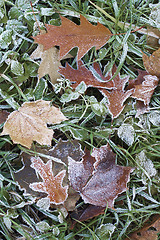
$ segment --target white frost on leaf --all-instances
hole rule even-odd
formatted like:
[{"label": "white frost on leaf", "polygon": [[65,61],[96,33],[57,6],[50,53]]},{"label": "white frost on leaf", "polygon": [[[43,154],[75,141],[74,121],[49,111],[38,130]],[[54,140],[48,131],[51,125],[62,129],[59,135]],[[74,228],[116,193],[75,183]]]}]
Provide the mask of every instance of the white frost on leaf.
[{"label": "white frost on leaf", "polygon": [[43,221],[36,223],[36,229],[41,232],[44,232],[50,230],[50,226],[46,221]]},{"label": "white frost on leaf", "polygon": [[43,198],[42,198],[37,201],[36,205],[41,209],[45,210],[49,210],[50,204],[50,199],[47,197]]},{"label": "white frost on leaf", "polygon": [[144,150],[142,151],[138,154],[136,156],[136,161],[141,168],[145,170],[145,172],[139,168],[135,171],[135,172],[137,176],[142,178],[142,182],[145,186],[146,185],[148,181],[148,177],[153,177],[157,175],[157,171],[154,166],[153,162],[148,158],[147,157],[145,152]]},{"label": "white frost on leaf", "polygon": [[135,133],[133,126],[129,124],[123,124],[118,128],[118,132],[117,133],[119,138],[123,140],[121,141],[123,141],[129,146],[131,146],[132,145],[134,141]]},{"label": "white frost on leaf", "polygon": [[111,239],[111,235],[112,235],[116,228],[113,224],[109,223],[105,224],[101,224],[101,225],[98,229],[97,227],[96,233],[100,239],[105,240],[109,240]]},{"label": "white frost on leaf", "polygon": [[160,111],[155,111],[151,112],[148,116],[149,120],[153,125],[158,127],[159,125],[160,127]]}]

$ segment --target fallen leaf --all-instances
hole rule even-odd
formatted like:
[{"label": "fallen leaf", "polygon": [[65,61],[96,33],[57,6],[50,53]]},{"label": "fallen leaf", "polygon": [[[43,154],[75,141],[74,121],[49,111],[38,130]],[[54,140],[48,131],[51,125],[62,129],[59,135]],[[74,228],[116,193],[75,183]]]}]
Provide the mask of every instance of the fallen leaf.
[{"label": "fallen leaf", "polygon": [[[134,89],[124,90],[125,86],[129,79],[129,76],[122,78],[121,79],[120,74],[118,74],[113,80],[115,88],[111,91],[109,91],[105,89],[99,89],[105,97],[106,96],[107,96],[109,103],[107,104],[108,110],[109,108],[110,113],[112,116],[112,118],[117,118],[123,110],[125,106],[124,103],[133,93],[134,91]],[[112,69],[112,77],[118,68],[114,65]]]},{"label": "fallen leaf", "polygon": [[[68,162],[68,166],[69,178],[71,185],[76,191],[80,192],[80,194],[85,203],[87,203],[98,206],[104,207],[108,206],[109,208],[113,208],[115,198],[122,192],[126,191],[130,173],[133,171],[133,168],[129,167],[120,166],[115,164],[115,160],[116,156],[108,145],[105,145],[98,149],[94,148],[90,158],[89,156],[89,163],[94,169],[90,167],[89,168],[85,166],[85,156],[81,162],[77,162],[73,160],[73,159],[69,157]],[[93,165],[93,159],[91,158],[95,158],[95,162]]]},{"label": "fallen leaf", "polygon": [[[108,80],[112,77],[108,74],[105,78],[102,74],[99,64],[95,62],[93,65],[93,71],[91,71],[87,68],[84,65],[83,61],[79,60],[77,64],[78,64],[78,68],[76,69],[72,68],[67,62],[65,67],[60,67],[59,73],[65,77],[65,78],[70,80],[72,83],[72,87],[75,88],[83,81],[85,82],[86,86],[91,87],[104,88],[108,89],[112,89],[114,86],[114,82]],[[98,77],[102,80],[100,81],[96,76],[96,74],[100,76]]]},{"label": "fallen leaf", "polygon": [[160,215],[155,215],[154,218],[151,223],[147,224],[147,222],[144,227],[133,233],[128,236],[125,240],[157,240],[159,239],[160,227]]},{"label": "fallen leaf", "polygon": [[132,95],[132,97],[137,99],[143,101],[145,105],[149,105],[150,101],[156,87],[157,87],[159,79],[155,76],[149,75],[147,75],[143,77],[144,79],[144,81],[140,84],[135,85],[134,92]]},{"label": "fallen leaf", "polygon": [[89,204],[88,206],[83,209],[79,210],[79,208],[77,211],[77,209],[71,213],[71,216],[73,220],[72,223],[71,228],[72,230],[77,222],[76,220],[80,221],[82,221],[80,222],[88,220],[96,216],[100,216],[99,215],[104,213],[106,208],[104,207],[91,205]]},{"label": "fallen leaf", "polygon": [[59,60],[58,61],[59,55],[59,51],[56,47],[52,47],[46,50],[43,50],[43,45],[39,44],[35,51],[30,55],[31,59],[36,59],[41,58],[41,62],[38,71],[38,75],[39,79],[47,74],[50,76],[51,81],[53,84],[56,83],[57,79],[60,78],[60,74],[58,73],[59,67],[61,64]]},{"label": "fallen leaf", "polygon": [[31,194],[33,196],[41,197],[43,196],[44,198],[44,194],[40,193],[38,193],[32,190],[29,186],[29,184],[35,182],[39,182],[40,180],[40,178],[38,178],[34,169],[30,167],[31,163],[31,159],[30,161],[31,155],[28,154],[23,152],[21,155],[21,160],[23,164],[23,167],[14,173],[14,177],[16,182],[17,182],[20,189],[20,190],[24,190],[24,193],[27,194]]},{"label": "fallen leaf", "polygon": [[88,50],[89,50],[94,46],[98,49],[105,45],[108,40],[112,34],[111,33],[106,27],[99,23],[95,26],[88,22],[86,18],[84,18],[81,14],[80,19],[81,24],[77,25],[73,22],[66,18],[61,16],[61,26],[55,26],[46,24],[47,33],[33,37],[36,43],[42,44],[44,46],[44,50],[46,50],[54,46],[60,46],[60,59],[62,59],[69,51],[75,47],[78,47],[78,54],[77,58],[78,60],[82,58]]},{"label": "fallen leaf", "polygon": [[47,128],[47,123],[52,124],[60,123],[61,122],[68,119],[66,119],[66,118],[59,109],[53,106],[50,106],[50,101],[38,100],[34,102],[27,102],[23,103],[21,107],[16,111],[12,112],[9,116],[4,126],[3,131],[0,135],[7,135],[9,134],[11,138],[14,143],[18,143],[28,148],[30,148],[33,141],[37,141],[39,144],[44,145],[51,145],[51,141],[53,136],[53,130]]},{"label": "fallen leaf", "polygon": [[5,110],[0,110],[0,124],[4,123],[6,120],[10,113]]},{"label": "fallen leaf", "polygon": [[153,52],[151,56],[147,56],[147,55],[143,53],[143,63],[145,68],[148,72],[149,74],[157,76],[159,79],[160,77],[160,47],[159,49],[154,52]]},{"label": "fallen leaf", "polygon": [[66,199],[67,199],[68,195],[67,190],[68,192],[68,186],[63,187],[62,184],[64,176],[65,178],[66,171],[64,170],[60,172],[54,177],[52,169],[52,160],[50,160],[45,164],[38,156],[37,158],[31,157],[31,163],[32,161],[31,167],[35,169],[36,173],[39,174],[43,181],[44,182],[39,182],[31,183],[29,186],[32,190],[46,193],[48,198],[50,199],[50,203],[57,204],[55,205],[63,204]]},{"label": "fallen leaf", "polygon": [[[58,143],[52,148],[44,148],[34,145],[34,152],[35,150],[37,156],[43,153],[44,157],[42,158],[45,164],[48,160],[49,159],[44,156],[51,156],[52,158],[59,159],[65,163],[66,165],[58,163],[58,162],[53,161],[52,163],[52,167],[53,175],[57,175],[60,171],[66,170],[66,167],[68,164],[68,156],[70,156],[77,160],[81,159],[84,154],[85,153],[81,150],[81,146],[77,140],[69,141],[70,140],[64,141],[60,139]],[[32,183],[41,181],[42,179],[37,177],[37,175],[34,169],[30,166],[31,164],[31,155],[30,155],[26,153],[22,153],[21,155],[21,159],[23,164],[23,167],[14,173],[14,177],[20,189],[25,191],[25,194],[31,194],[32,196],[36,196],[39,198],[44,197],[44,192],[43,194],[39,192],[34,191],[28,186]],[[73,187],[69,187],[68,192],[68,197],[65,202],[65,207],[68,211],[72,211],[75,209],[75,205],[78,200],[80,197],[78,193],[71,188]],[[65,185],[69,185],[68,177],[67,173],[63,180],[63,184]],[[52,206],[55,207],[57,206]]]},{"label": "fallen leaf", "polygon": [[[160,36],[160,31],[156,28],[151,27],[147,27],[148,34],[147,35],[147,45],[153,47],[154,49],[159,47],[160,43],[159,44]],[[152,37],[151,35],[152,33]]]}]

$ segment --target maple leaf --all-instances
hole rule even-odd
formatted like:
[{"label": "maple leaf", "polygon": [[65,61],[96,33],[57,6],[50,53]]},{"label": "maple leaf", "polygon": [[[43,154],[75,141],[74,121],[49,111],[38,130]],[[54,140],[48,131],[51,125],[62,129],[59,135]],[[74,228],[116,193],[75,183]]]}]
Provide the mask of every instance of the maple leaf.
[{"label": "maple leaf", "polygon": [[[36,151],[36,155],[44,154],[43,160],[45,164],[48,160],[49,159],[44,156],[51,156],[51,158],[56,160],[60,160],[62,159],[65,164],[68,165],[68,156],[70,156],[74,158],[74,159],[78,161],[84,154],[78,141],[77,140],[69,141],[71,140],[64,141],[60,139],[58,143],[52,148],[49,147],[45,148],[41,146],[34,145],[34,151]],[[31,164],[31,155],[24,153],[21,154],[21,158],[23,165],[23,167],[14,173],[14,177],[17,182],[20,189],[25,191],[25,194],[31,194],[32,196],[43,197],[45,193],[36,192],[32,190],[28,185],[32,183],[41,181],[41,179],[37,177],[37,175],[34,169],[30,166]],[[77,201],[80,197],[80,195],[70,187],[69,186],[68,193],[68,197],[65,202],[65,208],[69,211],[73,211],[75,207],[75,205]],[[53,176],[57,175],[60,171],[66,170],[66,166],[63,164],[55,161],[52,162]],[[68,185],[69,185],[68,177],[67,173],[63,180],[63,184]]]},{"label": "maple leaf", "polygon": [[9,134],[11,138],[14,143],[20,143],[20,144],[29,148],[31,147],[32,141],[37,141],[39,144],[44,145],[51,145],[51,142],[53,134],[53,130],[47,128],[47,123],[52,124],[60,123],[61,122],[68,119],[62,114],[62,113],[59,109],[53,106],[50,106],[50,101],[38,100],[34,102],[27,102],[23,103],[21,107],[16,111],[12,112],[9,116],[4,126],[3,131],[0,135],[7,135]]},{"label": "maple leaf", "polygon": [[[65,78],[70,80],[72,83],[72,87],[75,88],[83,81],[84,81],[87,86],[90,87],[104,88],[111,89],[114,87],[114,82],[112,81],[107,81],[112,77],[109,75],[108,74],[105,78],[102,74],[99,64],[95,62],[93,65],[93,69],[92,73],[88,68],[87,69],[84,65],[83,61],[79,60],[77,64],[78,64],[78,68],[76,69],[72,68],[67,62],[65,67],[60,67],[59,73],[65,77]],[[97,75],[104,81],[100,81],[93,73],[93,72],[97,73]]]},{"label": "maple leaf", "polygon": [[147,56],[147,55],[143,53],[143,63],[145,68],[149,73],[149,74],[157,76],[159,79],[160,75],[160,47],[159,49],[154,52],[153,52],[151,56]]},{"label": "maple leaf", "polygon": [[[85,162],[84,158],[81,162],[77,162],[69,157],[68,162],[69,179],[72,187],[77,191],[79,191],[81,196],[85,203],[89,203],[93,205],[104,207],[108,206],[109,208],[113,208],[114,201],[120,193],[125,192],[127,187],[126,185],[129,180],[129,176],[133,169],[134,168],[121,166],[115,164],[115,155],[109,146],[110,145],[105,145],[98,149],[94,148],[91,157],[95,158],[95,163],[93,164],[94,168],[93,172],[91,167],[89,171],[89,169],[85,167]],[[89,163],[93,163],[93,159],[89,157]],[[79,181],[83,182],[80,185]]]},{"label": "maple leaf", "polygon": [[38,71],[38,75],[39,79],[47,74],[49,74],[51,81],[53,84],[56,83],[57,79],[60,78],[60,74],[58,73],[59,67],[61,64],[59,60],[58,59],[59,55],[59,51],[56,47],[52,47],[46,50],[43,50],[43,45],[39,44],[35,51],[30,55],[31,59],[36,59],[41,58],[41,62]]},{"label": "maple leaf", "polygon": [[55,205],[63,204],[66,199],[67,199],[68,195],[67,190],[68,192],[68,186],[63,187],[62,184],[64,176],[65,178],[66,171],[64,170],[60,172],[54,177],[52,170],[52,160],[50,160],[45,164],[39,157],[37,158],[31,157],[31,163],[32,161],[31,167],[35,169],[35,171],[39,174],[43,181],[44,182],[40,182],[32,183],[28,186],[35,191],[47,193],[47,197],[50,199],[50,203],[57,204]]},{"label": "maple leaf", "polygon": [[105,45],[108,40],[112,34],[111,33],[106,27],[99,23],[96,26],[89,23],[81,14],[80,19],[81,24],[80,25],[76,25],[75,23],[64,17],[60,16],[61,20],[61,25],[59,26],[55,26],[46,24],[47,33],[33,37],[36,43],[42,44],[44,46],[44,50],[48,49],[54,46],[60,46],[60,59],[62,59],[72,48],[77,47],[78,47],[78,54],[77,58],[78,60],[82,58],[88,50],[95,46],[97,50],[98,49]]},{"label": "maple leaf", "polygon": [[0,113],[0,124],[4,123],[9,115],[10,113],[4,110],[1,110]]}]

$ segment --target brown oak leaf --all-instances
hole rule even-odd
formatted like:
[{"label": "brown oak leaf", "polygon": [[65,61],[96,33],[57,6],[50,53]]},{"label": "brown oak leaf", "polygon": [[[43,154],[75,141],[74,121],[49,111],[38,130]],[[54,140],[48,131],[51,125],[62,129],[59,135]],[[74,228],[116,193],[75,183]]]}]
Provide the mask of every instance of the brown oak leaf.
[{"label": "brown oak leaf", "polygon": [[[69,178],[71,185],[76,191],[80,192],[80,194],[85,203],[87,203],[98,206],[104,207],[108,206],[109,208],[113,208],[115,198],[122,192],[126,191],[127,187],[127,183],[129,180],[130,173],[134,170],[130,167],[120,166],[115,164],[115,155],[109,146],[110,145],[105,145],[98,149],[94,148],[91,157],[95,158],[94,169],[92,168],[85,167],[85,161],[84,157],[81,162],[77,162],[73,160],[73,159],[69,157],[68,164]],[[93,159],[89,157],[89,163],[93,163]],[[79,183],[81,180],[82,184]]]},{"label": "brown oak leaf", "polygon": [[[123,110],[125,106],[124,103],[133,93],[134,91],[134,89],[124,90],[125,86],[129,79],[129,76],[122,78],[121,79],[120,74],[118,74],[113,80],[115,87],[116,88],[111,91],[109,91],[105,89],[99,89],[105,97],[106,96],[107,96],[109,103],[107,104],[108,110],[109,108],[110,113],[112,116],[112,118],[117,118]],[[118,68],[114,65],[112,69],[112,77]]]},{"label": "brown oak leaf", "polygon": [[160,77],[160,47],[159,49],[154,52],[153,52],[151,56],[147,56],[147,55],[143,53],[143,63],[145,68],[148,72],[149,74],[157,76],[159,79]]},{"label": "brown oak leaf", "polygon": [[[78,63],[78,68],[76,69],[72,68],[67,62],[65,67],[60,67],[59,73],[65,77],[65,78],[70,80],[72,83],[72,87],[75,88],[83,81],[84,81],[87,86],[90,87],[104,88],[108,89],[112,89],[114,86],[114,82],[112,81],[108,81],[111,77],[112,76],[108,75],[105,77],[104,77],[100,68],[99,64],[95,62],[93,65],[93,69],[92,73],[88,68],[87,69],[84,65],[83,61],[79,60]],[[101,81],[95,76],[96,73],[100,77]],[[93,73],[95,72],[95,74]]]},{"label": "brown oak leaf", "polygon": [[80,20],[81,24],[79,25],[78,25],[66,18],[61,16],[61,25],[59,26],[55,26],[46,24],[47,33],[33,37],[36,43],[42,44],[44,46],[44,50],[48,49],[54,46],[60,46],[60,59],[62,59],[69,51],[75,47],[78,47],[78,54],[77,58],[78,60],[82,58],[88,50],[95,46],[97,50],[98,49],[105,45],[108,40],[112,34],[111,33],[106,27],[99,23],[96,26],[87,21],[87,19],[81,15]]},{"label": "brown oak leaf", "polygon": [[37,158],[31,157],[31,163],[32,161],[31,167],[35,169],[36,173],[39,174],[43,181],[44,182],[39,182],[31,183],[29,186],[32,190],[46,193],[50,201],[50,203],[57,204],[55,205],[63,204],[66,199],[67,199],[68,195],[67,190],[68,192],[68,186],[63,187],[62,184],[64,176],[65,178],[66,171],[64,170],[60,172],[54,177],[52,169],[52,160],[50,160],[45,164],[38,156]]},{"label": "brown oak leaf", "polygon": [[61,122],[67,119],[59,109],[53,106],[50,106],[50,101],[38,100],[34,102],[27,102],[23,103],[21,107],[16,111],[12,112],[9,116],[4,126],[3,131],[0,135],[7,135],[9,134],[11,138],[14,143],[18,143],[28,148],[30,148],[33,141],[37,141],[39,144],[44,145],[51,145],[51,141],[53,136],[53,130],[47,128],[47,123],[52,124],[60,123]]}]

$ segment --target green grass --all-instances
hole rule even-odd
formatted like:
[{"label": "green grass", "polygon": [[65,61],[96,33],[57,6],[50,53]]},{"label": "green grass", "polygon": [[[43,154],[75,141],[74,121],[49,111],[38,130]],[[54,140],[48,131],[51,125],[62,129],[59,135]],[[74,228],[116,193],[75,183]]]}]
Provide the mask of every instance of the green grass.
[{"label": "green grass", "polygon": [[[38,82],[37,74],[39,63],[29,58],[36,46],[30,37],[36,35],[38,31],[29,1],[25,0],[0,0],[0,74],[0,109],[4,109],[10,112],[17,109],[24,102],[40,99],[51,100],[60,107],[65,115],[70,121],[52,126],[55,132],[53,143],[60,137],[64,139],[78,139],[82,146],[90,149],[104,145],[108,142],[117,154],[117,163],[124,166],[132,166],[136,168],[130,179],[127,192],[120,195],[115,202],[115,210],[107,208],[104,214],[82,223],[78,222],[72,230],[70,217],[64,218],[63,222],[59,222],[59,211],[55,209],[47,210],[42,210],[34,203],[32,196],[25,196],[23,191],[19,190],[14,178],[14,171],[20,169],[19,155],[21,151],[28,151],[23,146],[13,145],[9,136],[0,136],[0,239],[12,240],[23,236],[26,240],[54,239],[75,240],[80,239],[89,240],[124,239],[130,233],[140,228],[152,216],[160,212],[160,173],[160,139],[159,135],[160,129],[160,123],[157,119],[160,115],[160,90],[158,86],[150,103],[150,112],[135,119],[135,109],[131,100],[118,118],[113,121],[113,125],[111,130],[111,119],[105,108],[101,114],[95,108],[91,96],[97,97],[96,103],[99,107],[103,105],[103,97],[99,92],[92,88],[81,94],[78,99],[65,101],[59,92],[53,89],[48,76],[44,77]],[[35,15],[42,29],[45,23],[60,25],[59,13],[78,24],[80,13],[94,25],[98,21],[108,27],[113,34],[126,33],[125,35],[113,35],[106,45],[98,51],[93,48],[82,58],[88,67],[95,61],[100,63],[105,72],[112,67],[114,63],[118,66],[117,73],[135,78],[137,73],[135,69],[144,69],[142,58],[142,52],[148,53],[150,49],[155,50],[146,44],[146,34],[142,34],[140,31],[132,32],[136,27],[144,26],[146,33],[148,26],[159,27],[158,22],[149,18],[151,11],[150,4],[155,4],[159,1],[148,1],[140,0],[134,1],[98,0],[91,1],[97,6],[93,6],[88,0],[66,0],[48,1],[32,1]],[[125,123],[133,127],[134,131],[134,143],[128,146],[117,134],[118,129]],[[153,167],[157,172],[154,176],[137,160],[142,152],[153,163]],[[64,93],[68,93],[68,80],[62,80],[56,85],[56,89],[61,89]],[[42,220],[46,222],[44,231],[39,231],[38,227]],[[76,67],[76,59],[68,60],[72,66]],[[84,203],[80,201],[78,208],[84,207]],[[108,226],[112,227],[113,232],[109,233]],[[16,61],[16,69],[12,64]],[[70,93],[74,91],[70,87]]]}]

